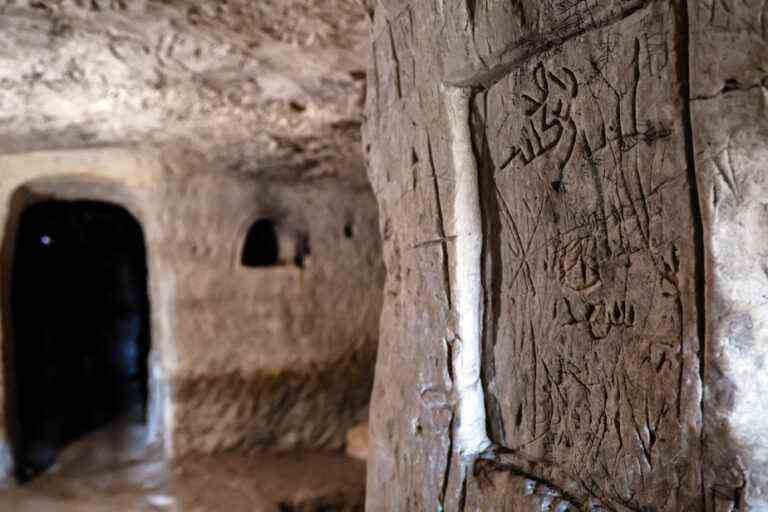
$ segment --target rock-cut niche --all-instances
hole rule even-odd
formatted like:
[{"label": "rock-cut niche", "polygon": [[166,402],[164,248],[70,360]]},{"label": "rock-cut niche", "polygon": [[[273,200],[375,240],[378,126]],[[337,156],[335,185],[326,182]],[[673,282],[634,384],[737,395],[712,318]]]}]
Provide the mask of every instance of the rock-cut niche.
[{"label": "rock-cut niche", "polygon": [[260,219],[253,223],[248,230],[242,252],[241,259],[241,263],[247,267],[266,267],[280,264],[280,246],[277,232],[273,221],[269,219]]},{"label": "rock-cut niche", "polygon": [[271,218],[261,218],[252,223],[247,232],[240,257],[240,261],[243,266],[253,268],[279,266],[288,264],[291,260],[296,267],[304,268],[306,261],[310,254],[309,237],[305,232],[288,232],[284,229],[280,229]]},{"label": "rock-cut niche", "polygon": [[146,422],[147,394],[147,363],[150,341],[146,254],[142,228],[133,216],[120,206],[103,202],[51,200],[30,205],[22,212],[17,231],[11,278],[12,363],[15,426],[14,443],[16,475],[24,483],[54,464],[58,452],[68,443],[117,419],[140,423]]}]

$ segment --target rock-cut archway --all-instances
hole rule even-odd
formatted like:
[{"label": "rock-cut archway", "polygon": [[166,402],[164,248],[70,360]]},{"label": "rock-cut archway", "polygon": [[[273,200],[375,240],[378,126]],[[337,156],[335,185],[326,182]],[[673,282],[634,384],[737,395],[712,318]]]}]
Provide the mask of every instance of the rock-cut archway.
[{"label": "rock-cut archway", "polygon": [[57,453],[67,444],[84,435],[117,420],[135,424],[147,423],[148,359],[150,343],[149,307],[145,243],[141,225],[127,210],[111,202],[47,200],[28,205],[21,213],[16,233],[10,285],[10,307],[13,355],[8,361],[13,367],[11,388],[15,405],[14,455],[17,478],[23,482],[35,476],[55,462]]}]

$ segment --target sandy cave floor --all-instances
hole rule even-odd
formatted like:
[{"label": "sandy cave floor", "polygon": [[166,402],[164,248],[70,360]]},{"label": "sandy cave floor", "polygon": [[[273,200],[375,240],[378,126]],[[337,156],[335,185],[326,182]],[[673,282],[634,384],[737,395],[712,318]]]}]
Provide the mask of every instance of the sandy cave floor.
[{"label": "sandy cave floor", "polygon": [[92,434],[64,449],[56,465],[48,472],[22,487],[15,487],[0,493],[0,511],[36,512],[55,511],[67,512],[138,511],[197,512],[218,511],[323,512],[364,510],[365,466],[363,462],[333,453],[305,453],[278,455],[255,455],[227,454],[215,456],[189,456],[173,463],[165,463],[157,452],[147,448],[140,442],[144,433],[141,428],[118,425]]}]

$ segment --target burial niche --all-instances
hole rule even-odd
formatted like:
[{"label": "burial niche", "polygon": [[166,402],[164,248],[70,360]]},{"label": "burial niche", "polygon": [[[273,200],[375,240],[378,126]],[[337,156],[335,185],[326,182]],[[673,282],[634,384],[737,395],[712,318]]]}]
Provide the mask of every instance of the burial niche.
[{"label": "burial niche", "polygon": [[122,207],[103,202],[50,200],[30,205],[22,212],[17,233],[11,280],[12,371],[16,422],[14,441],[16,472],[19,481],[26,482],[52,465],[58,453],[66,444],[114,421],[146,422],[147,393],[147,359],[150,341],[146,259],[143,232],[138,222]]}]

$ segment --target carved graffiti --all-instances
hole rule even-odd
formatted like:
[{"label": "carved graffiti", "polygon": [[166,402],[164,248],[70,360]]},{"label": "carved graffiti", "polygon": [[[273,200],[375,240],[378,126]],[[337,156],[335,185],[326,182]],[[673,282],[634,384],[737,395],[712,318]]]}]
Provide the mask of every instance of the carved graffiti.
[{"label": "carved graffiti", "polygon": [[512,146],[508,160],[502,164],[501,169],[505,169],[517,158],[525,165],[557,148],[563,147],[564,151],[559,159],[559,166],[562,172],[572,155],[578,132],[576,124],[572,117],[572,108],[571,103],[578,95],[579,90],[577,78],[573,71],[566,67],[561,67],[557,73],[548,69],[541,61],[534,70],[533,76],[536,92],[521,95],[526,105],[524,112],[526,120],[521,129],[517,144]]},{"label": "carved graffiti", "polygon": [[[701,13],[710,26],[722,30],[735,32],[742,31],[760,38],[764,40],[768,38],[768,25],[764,22],[768,12],[768,4],[763,0],[755,2],[743,2],[739,0],[703,0],[701,4]],[[742,6],[738,4],[747,4],[747,6]]]},{"label": "carved graffiti", "polygon": [[[581,478],[591,483],[587,494],[601,496],[612,508],[674,510],[687,509],[686,498],[670,498],[669,503],[656,507],[654,490],[676,480],[678,474],[659,465],[659,441],[681,442],[665,417],[686,415],[688,381],[686,316],[691,306],[682,300],[689,284],[679,275],[689,247],[674,245],[677,239],[686,237],[687,220],[685,178],[679,166],[684,152],[671,108],[679,103],[679,90],[675,77],[674,20],[670,9],[653,7],[632,21],[632,30],[608,30],[586,36],[584,46],[566,47],[530,58],[476,99],[478,122],[485,121],[486,140],[477,143],[489,167],[488,207],[498,209],[498,217],[489,216],[489,232],[494,235],[489,263],[489,360],[495,374],[487,379],[499,405],[489,411],[499,443],[535,455],[550,464],[531,473],[548,477]],[[592,484],[592,477],[612,484]],[[583,460],[595,461],[593,466],[584,467]]]},{"label": "carved graffiti", "polygon": [[643,22],[645,30],[641,37],[643,43],[647,54],[646,65],[646,71],[651,76],[657,76],[666,69],[669,63],[669,50],[667,42],[668,36],[660,23],[658,16],[651,16]]},{"label": "carved graffiti", "polygon": [[594,338],[601,339],[607,337],[613,327],[625,327],[630,328],[634,326],[636,322],[635,309],[634,305],[623,300],[610,303],[602,301],[592,306],[589,316],[590,331]]},{"label": "carved graffiti", "polygon": [[563,285],[575,291],[588,292],[600,284],[600,278],[597,258],[596,241],[593,236],[568,242],[562,249],[559,260],[560,279]]}]

